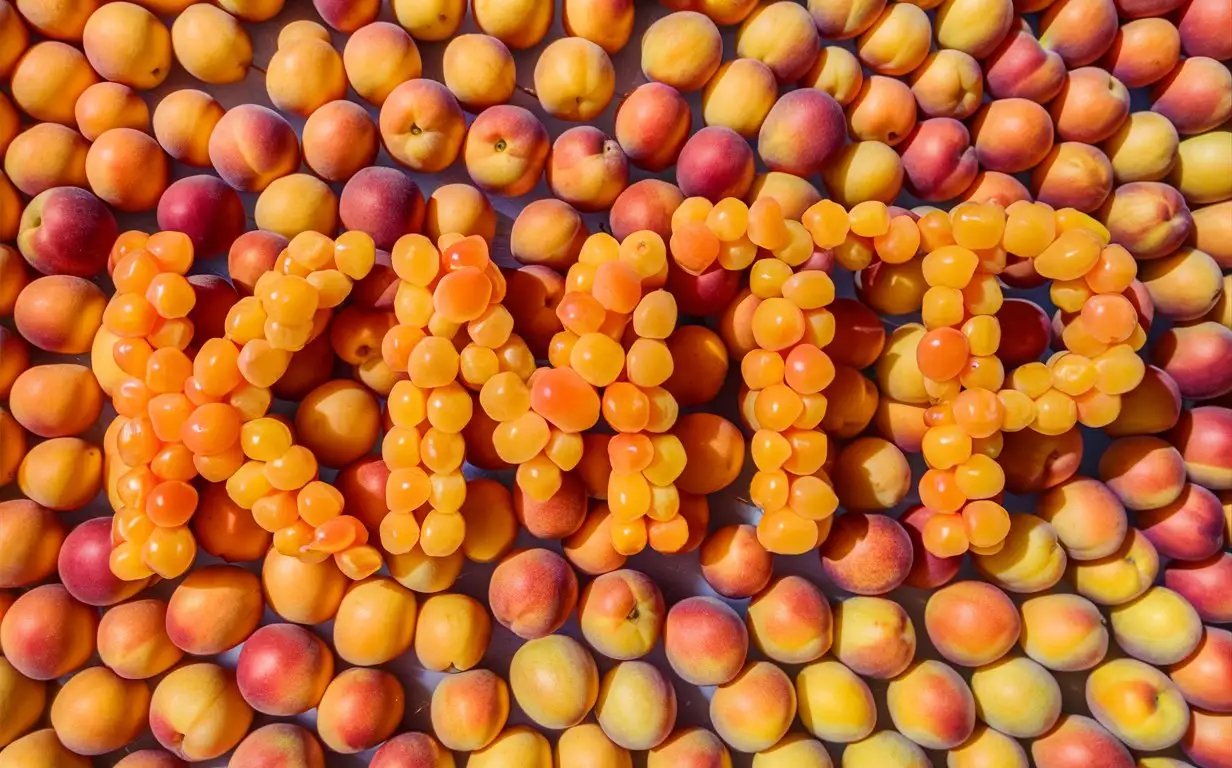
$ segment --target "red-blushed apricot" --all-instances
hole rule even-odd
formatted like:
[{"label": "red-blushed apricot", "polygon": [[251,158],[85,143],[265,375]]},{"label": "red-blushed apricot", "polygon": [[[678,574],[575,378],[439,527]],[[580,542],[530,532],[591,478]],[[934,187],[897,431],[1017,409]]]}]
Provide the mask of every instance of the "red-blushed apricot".
[{"label": "red-blushed apricot", "polygon": [[533,549],[514,553],[502,560],[493,573],[489,586],[489,604],[497,621],[523,639],[534,639],[554,632],[563,625],[577,603],[578,589],[576,576],[567,561],[552,551],[543,549]]},{"label": "red-blushed apricot", "polygon": [[509,712],[509,693],[505,680],[487,669],[473,669],[446,677],[434,689],[431,696],[430,713],[434,733],[446,748],[462,751],[473,751],[488,746],[499,735],[507,720]]},{"label": "red-blushed apricot", "polygon": [[187,765],[184,761],[168,752],[160,749],[143,749],[135,752],[131,752],[124,756],[115,764],[115,768],[183,768]]},{"label": "red-blushed apricot", "polygon": [[292,716],[305,712],[318,704],[333,674],[334,664],[333,656],[324,642],[309,631],[293,624],[275,624],[260,628],[244,643],[237,662],[236,677],[241,695],[256,710],[269,715]]},{"label": "red-blushed apricot", "polygon": [[731,681],[718,687],[711,700],[710,711],[711,721],[717,732],[728,745],[741,752],[757,752],[773,746],[784,736],[795,718],[797,707],[796,692],[791,680],[780,668],[768,662],[751,662]]},{"label": "red-blushed apricot", "polygon": [[887,689],[887,703],[891,718],[897,730],[921,746],[932,749],[951,749],[966,741],[971,735],[975,726],[976,705],[970,689],[958,672],[941,662],[926,659],[913,665],[901,675],[892,680]]},{"label": "red-blushed apricot", "polygon": [[237,192],[217,177],[202,174],[177,180],[170,185],[159,200],[157,216],[160,229],[184,232],[192,241],[197,258],[227,251],[246,228],[244,206]]},{"label": "red-blushed apricot", "polygon": [[654,649],[663,630],[666,609],[661,591],[647,575],[631,570],[618,570],[600,575],[587,585],[580,598],[578,610],[582,633],[590,645],[605,656],[622,661],[643,657]]},{"label": "red-blushed apricot", "polygon": [[820,551],[822,566],[828,577],[846,591],[863,595],[878,595],[891,591],[902,583],[910,569],[912,558],[912,547],[906,532],[898,522],[887,516],[874,514],[870,515],[849,512],[838,517]]},{"label": "red-blushed apricot", "polygon": [[994,662],[1010,650],[1018,640],[1021,624],[1017,609],[1004,592],[992,585],[974,581],[962,581],[947,586],[930,596],[925,610],[925,626],[930,639],[944,657],[953,663],[971,667],[980,666]]},{"label": "red-blushed apricot", "polygon": [[239,507],[228,495],[223,483],[209,483],[201,493],[199,506],[192,518],[191,527],[198,544],[209,553],[228,562],[249,562],[261,559],[269,548],[272,535],[256,524],[250,512]]},{"label": "red-blushed apricot", "polygon": [[263,608],[259,578],[240,567],[219,565],[193,570],[173,592],[168,604],[167,633],[176,646],[193,655],[206,655],[219,653],[237,645],[249,636],[258,626]]},{"label": "red-blushed apricot", "polygon": [[293,765],[305,768],[325,768],[325,754],[316,737],[305,728],[291,723],[272,723],[253,730],[238,745],[230,760],[229,768],[258,768],[269,765]]},{"label": "red-blushed apricot", "polygon": [[533,499],[519,486],[513,490],[513,508],[519,523],[535,537],[543,539],[565,539],[581,527],[587,511],[587,502],[584,484],[573,472],[563,473],[561,486],[551,498],[541,501]]},{"label": "red-blushed apricot", "polygon": [[1054,671],[1080,671],[1092,668],[1104,658],[1108,648],[1109,636],[1103,617],[1093,603],[1077,595],[1055,594],[1031,598],[1021,605],[1022,631],[1019,642],[1024,652],[1037,662]]},{"label": "red-blushed apricot", "polygon": [[11,606],[0,623],[0,650],[9,663],[25,677],[37,680],[49,680],[63,676],[83,666],[95,650],[95,635],[98,619],[94,610],[73,598],[61,584],[49,584],[24,592]]},{"label": "red-blushed apricot", "polygon": [[432,735],[420,732],[401,733],[390,739],[380,746],[373,755],[369,764],[370,768],[449,768],[454,765],[452,753],[441,745]]},{"label": "red-blushed apricot", "polygon": [[373,748],[393,735],[402,719],[406,703],[404,688],[393,675],[380,670],[353,668],[341,673],[329,683],[317,709],[317,731],[321,739],[330,750],[343,754],[352,754]]},{"label": "red-blushed apricot", "polygon": [[97,637],[98,652],[102,662],[123,678],[146,679],[161,674],[176,664],[182,657],[183,652],[172,643],[166,632],[167,603],[154,598],[123,603],[106,611],[99,623]]},{"label": "red-blushed apricot", "polygon": [[76,526],[63,541],[58,561],[58,570],[62,583],[74,598],[88,605],[97,606],[107,606],[127,600],[140,592],[150,583],[149,579],[123,581],[112,574],[109,561],[112,548],[112,518],[104,517],[85,521]]},{"label": "red-blushed apricot", "polygon": [[1093,560],[1112,554],[1121,545],[1128,527],[1125,511],[1115,494],[1096,479],[1076,476],[1050,489],[1041,495],[1036,511],[1039,516],[1051,523],[1070,558],[1078,561]]},{"label": "red-blushed apricot", "polygon": [[708,584],[723,596],[734,599],[750,597],[763,589],[771,578],[773,567],[773,557],[758,540],[754,526],[748,525],[730,525],[712,531],[703,542],[700,551],[702,574]]},{"label": "red-blushed apricot", "polygon": [[664,643],[669,663],[677,674],[688,683],[696,685],[718,685],[731,681],[745,664],[748,647],[748,632],[738,614],[725,603],[712,597],[693,596],[685,599],[672,606],[664,626]]},{"label": "red-blushed apricot", "polygon": [[862,676],[878,679],[890,679],[902,673],[915,658],[916,636],[912,620],[899,604],[883,598],[867,597],[853,597],[838,603],[834,609],[834,655],[843,664]]},{"label": "red-blushed apricot", "polygon": [[773,661],[790,664],[809,663],[819,658],[829,650],[832,642],[832,617],[830,607],[823,593],[809,581],[799,576],[792,575],[776,579],[750,601],[747,613],[747,623],[750,635],[755,645]]}]

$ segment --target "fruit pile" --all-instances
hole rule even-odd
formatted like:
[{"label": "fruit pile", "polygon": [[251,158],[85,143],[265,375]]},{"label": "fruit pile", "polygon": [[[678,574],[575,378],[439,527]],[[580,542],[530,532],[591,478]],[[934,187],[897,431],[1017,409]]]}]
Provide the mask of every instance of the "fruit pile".
[{"label": "fruit pile", "polygon": [[[925,768],[1232,768],[1232,332],[1232,0],[661,0],[312,0],[0,0],[0,768],[371,765],[377,768],[670,768]],[[640,83],[616,65],[639,28]]]}]

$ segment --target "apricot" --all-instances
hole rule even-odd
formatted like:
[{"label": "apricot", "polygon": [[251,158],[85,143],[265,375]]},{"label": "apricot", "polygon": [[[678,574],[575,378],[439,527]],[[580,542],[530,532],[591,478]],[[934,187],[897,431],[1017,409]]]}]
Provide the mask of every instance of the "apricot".
[{"label": "apricot", "polygon": [[291,723],[272,723],[256,729],[243,738],[232,755],[230,764],[238,768],[258,768],[263,765],[280,763],[302,766],[306,768],[325,768],[325,756],[319,742],[309,731],[302,727]]},{"label": "apricot", "polygon": [[832,642],[832,618],[829,605],[821,591],[800,576],[786,576],[775,580],[749,602],[747,617],[749,634],[758,648],[772,660],[783,663],[810,663],[825,654]]},{"label": "apricot", "polygon": [[75,599],[92,606],[107,606],[126,600],[141,592],[149,583],[148,578],[125,581],[118,578],[111,572],[109,561],[112,548],[112,520],[104,517],[88,520],[76,526],[63,541],[58,560],[58,570],[62,583]]},{"label": "apricot", "polygon": [[609,209],[628,183],[628,161],[619,143],[610,139],[594,126],[577,126],[562,133],[553,144],[547,160],[546,180],[554,195],[582,211],[593,212]]},{"label": "apricot", "polygon": [[552,768],[552,749],[547,739],[541,734],[527,726],[515,726],[502,731],[493,742],[486,747],[473,753],[468,762],[469,768],[501,768],[508,765],[526,766],[526,768]]},{"label": "apricot", "polygon": [[0,8],[0,39],[4,44],[0,48],[3,52],[0,56],[0,77],[9,78],[16,62],[28,46],[28,33],[19,13],[6,1]]},{"label": "apricot", "polygon": [[554,40],[540,54],[533,74],[536,93],[541,106],[550,115],[564,120],[587,121],[602,113],[610,101],[615,88],[615,73],[608,55],[600,46],[583,38],[567,37]]},{"label": "apricot", "polygon": [[417,546],[409,552],[401,555],[391,556],[388,561],[391,576],[403,586],[420,594],[433,594],[449,589],[456,581],[466,560],[461,548],[450,555],[435,557],[424,553],[421,547]]},{"label": "apricot", "polygon": [[1141,181],[1161,181],[1172,170],[1178,158],[1179,138],[1175,128],[1167,118],[1154,112],[1134,112],[1105,140],[1102,146],[1111,163],[1115,181],[1119,184]]},{"label": "apricot", "polygon": [[335,618],[333,638],[335,649],[343,660],[356,665],[373,666],[385,663],[401,655],[410,649],[415,632],[417,604],[414,594],[390,578],[384,577],[373,577],[351,585],[343,598]]},{"label": "apricot", "polygon": [[1133,601],[1113,607],[1108,615],[1117,644],[1128,654],[1154,665],[1174,664],[1187,656],[1196,648],[1202,637],[1202,624],[1197,612],[1187,600],[1175,591],[1161,586],[1154,586]]},{"label": "apricot", "polygon": [[[824,171],[829,162],[840,158],[846,131],[842,111],[837,101],[824,92],[812,89],[799,89],[783,95],[770,110],[760,128],[757,143],[758,154],[770,170],[784,172],[806,177]],[[889,116],[883,116],[882,123],[896,124],[901,128],[907,114],[914,123],[914,110],[907,106],[904,111],[891,108]],[[874,104],[867,111],[873,113],[871,123],[877,118],[878,106]],[[872,79],[866,81],[860,92],[867,93]],[[848,106],[852,110],[857,105],[854,100]],[[878,91],[888,91],[892,88],[879,88]],[[890,128],[883,130],[888,136]]]},{"label": "apricot", "polygon": [[1190,725],[1182,741],[1182,749],[1185,755],[1199,765],[1205,762],[1216,766],[1221,761],[1226,762],[1229,756],[1228,744],[1229,736],[1232,732],[1232,716],[1193,708],[1191,712]]},{"label": "apricot", "polygon": [[500,733],[506,722],[509,712],[509,693],[505,681],[491,671],[484,669],[474,669],[445,677],[434,689],[431,698],[431,720],[434,733],[446,748],[462,751],[474,751],[490,745]]},{"label": "apricot", "polygon": [[7,747],[0,751],[0,768],[89,768],[93,764],[89,758],[80,756],[70,751],[60,743],[53,729],[48,728],[36,731],[14,741]]},{"label": "apricot", "polygon": [[58,511],[72,511],[84,507],[100,490],[102,483],[102,452],[100,448],[76,437],[60,437],[47,440],[31,447],[18,468],[17,483],[23,494],[42,506]]},{"label": "apricot", "polygon": [[913,71],[923,64],[928,54],[931,41],[932,29],[928,17],[922,8],[909,3],[889,5],[883,10],[874,23],[857,38],[856,51],[860,60],[873,71],[881,75],[901,76]]},{"label": "apricot", "polygon": [[176,17],[171,29],[171,41],[176,60],[195,78],[209,84],[223,84],[236,82],[244,78],[252,61],[252,41],[242,25],[232,16],[222,9],[208,5],[191,5]]},{"label": "apricot", "polygon": [[[1122,245],[1138,259],[1160,260],[1169,264],[1166,269],[1162,263],[1150,265],[1150,277],[1158,280],[1164,272],[1176,269],[1198,282],[1194,298],[1188,301],[1172,287],[1163,289],[1162,296],[1172,301],[1156,301],[1157,309],[1168,316],[1174,311],[1180,314],[1196,311],[1192,304],[1208,301],[1210,279],[1205,276],[1202,268],[1192,263],[1196,260],[1181,254],[1161,259],[1174,251],[1184,242],[1192,227],[1192,218],[1181,195],[1170,186],[1157,182],[1138,182],[1123,185],[1115,190],[1105,203],[1100,217],[1108,228],[1113,242]],[[1143,274],[1144,283],[1149,279]]]},{"label": "apricot", "polygon": [[736,52],[739,57],[757,60],[767,65],[780,83],[793,83],[801,79],[811,68],[817,55],[819,38],[817,29],[804,6],[790,2],[775,2],[758,6],[743,22],[736,36]]},{"label": "apricot", "polygon": [[301,37],[280,45],[268,63],[265,78],[266,90],[271,102],[279,111],[307,117],[327,102],[344,98],[347,84],[342,57],[330,42],[308,37]]},{"label": "apricot", "polygon": [[1098,60],[1112,44],[1118,27],[1117,10],[1112,0],[1060,0],[1048,6],[1040,20],[1040,42],[1044,48],[1057,52],[1070,69],[1085,66]]},{"label": "apricot", "polygon": [[712,531],[702,544],[700,551],[702,574],[708,584],[723,596],[735,599],[750,597],[763,589],[769,581],[773,568],[773,558],[757,538],[755,527],[747,524],[726,526]]},{"label": "apricot", "polygon": [[22,498],[0,502],[0,543],[6,555],[0,561],[0,587],[8,588],[33,585],[45,579],[56,571],[59,552],[66,536],[66,531],[53,512],[31,501]]},{"label": "apricot", "polygon": [[317,563],[310,563],[278,553],[276,549],[271,549],[266,555],[262,567],[261,582],[263,595],[272,610],[285,620],[301,624],[318,624],[332,619],[339,609],[345,591],[350,582],[330,559]]},{"label": "apricot", "polygon": [[1041,497],[1036,513],[1053,526],[1063,547],[1070,558],[1079,561],[1098,559],[1111,554],[1119,548],[1128,527],[1125,511],[1117,497],[1101,483],[1093,479],[1079,476],[1071,479],[1045,492]]},{"label": "apricot", "polygon": [[[86,187],[85,160],[89,145],[82,136],[70,128],[56,123],[37,123],[16,136],[10,142],[4,158],[4,174],[11,185],[27,195],[35,196],[57,187],[66,186]],[[13,215],[6,212],[6,219]]]},{"label": "apricot", "polygon": [[1032,493],[1056,486],[1073,476],[1081,462],[1083,454],[1083,439],[1080,430],[1074,429],[1057,436],[1044,436],[1032,430],[1023,430],[1005,435],[1005,441],[1000,460],[1006,471],[1006,488],[1012,493]]},{"label": "apricot", "polygon": [[632,758],[628,751],[612,742],[597,724],[587,723],[570,728],[562,733],[555,748],[555,757],[557,766],[576,765],[589,768],[632,768]]},{"label": "apricot", "polygon": [[[22,293],[32,278],[30,271],[17,249],[10,246],[0,246],[0,282],[3,286],[0,290],[0,316],[12,316],[18,296]],[[15,237],[17,230],[17,221],[15,218],[12,222],[12,231],[6,234],[0,231],[0,236]],[[0,227],[7,227],[8,221],[0,222]],[[17,193],[13,191],[14,199]]]},{"label": "apricot", "polygon": [[1055,530],[1049,523],[1033,515],[1012,514],[1010,530],[1001,549],[993,555],[976,555],[976,567],[987,580],[1008,591],[1020,593],[1033,593],[1045,590],[1056,584],[1064,574],[1068,558]]},{"label": "apricot", "polygon": [[56,695],[50,710],[50,721],[62,744],[77,754],[86,755],[99,755],[125,747],[137,738],[145,728],[150,702],[150,690],[144,681],[125,680],[105,667],[92,667],[70,678]]},{"label": "apricot", "polygon": [[[975,702],[977,716],[984,722],[1008,736],[1019,738],[1036,738],[1051,729],[1062,713],[1062,694],[1058,682],[1047,669],[1032,659],[1020,656],[1009,656],[975,670],[971,676],[970,683]],[[1031,702],[1030,706],[1023,706],[1023,702]]]},{"label": "apricot", "polygon": [[975,725],[976,707],[971,690],[955,670],[941,662],[926,660],[914,664],[888,684],[887,691],[887,704],[891,718],[897,730],[919,745],[932,749],[951,749],[966,741],[972,734]]},{"label": "apricot", "polygon": [[911,471],[902,452],[894,445],[879,438],[862,438],[849,444],[839,454],[835,474],[836,479],[835,489],[842,504],[849,509],[870,510],[889,509],[902,500],[910,489]]},{"label": "apricot", "polygon": [[842,105],[848,104],[858,92],[863,82],[863,74],[860,63],[853,53],[837,45],[824,45],[809,71],[802,80],[801,84],[826,92]]},{"label": "apricot", "polygon": [[876,679],[890,679],[902,673],[914,659],[916,647],[916,636],[913,622],[900,605],[887,599],[871,597],[853,597],[839,603],[834,609],[834,634],[833,653],[838,660],[858,674]]},{"label": "apricot", "polygon": [[0,650],[9,663],[22,675],[33,680],[50,680],[64,676],[83,666],[94,652],[97,617],[93,609],[74,599],[61,584],[48,584],[31,589],[17,598],[0,621]]},{"label": "apricot", "polygon": [[925,611],[925,626],[930,639],[941,655],[953,663],[971,667],[989,664],[1004,656],[1018,640],[1021,624],[1017,609],[1003,591],[989,584],[973,581],[961,581],[945,587],[930,596]]},{"label": "apricot", "polygon": [[550,141],[548,134],[542,123],[529,111],[517,106],[502,104],[485,109],[475,120],[466,134],[463,154],[468,173],[472,181],[484,191],[514,197],[527,193],[536,185],[546,162]]},{"label": "apricot", "polygon": [[55,40],[34,44],[16,63],[10,84],[13,101],[27,114],[37,120],[57,123],[76,128],[75,102],[88,88],[99,80],[83,53],[70,45]]},{"label": "apricot", "polygon": [[816,737],[831,742],[848,743],[866,738],[875,727],[877,716],[875,700],[866,683],[843,664],[833,660],[821,660],[804,667],[796,677],[796,690],[800,720],[807,730]]},{"label": "apricot", "polygon": [[141,90],[149,90],[160,85],[170,72],[172,48],[170,32],[154,14],[139,5],[124,3],[106,3],[88,19],[83,32],[83,47],[93,69],[106,79]]},{"label": "apricot", "polygon": [[700,90],[719,68],[722,58],[723,44],[718,28],[708,17],[695,11],[679,11],[658,19],[648,27],[641,40],[641,66],[643,74],[650,80],[666,84],[681,91]]},{"label": "apricot", "polygon": [[595,576],[614,571],[622,567],[628,558],[616,551],[612,543],[611,532],[612,522],[610,512],[605,504],[594,504],[580,527],[562,542],[564,555],[575,568],[585,574]]},{"label": "apricot", "polygon": [[167,634],[176,646],[188,653],[196,655],[208,655],[222,652],[242,642],[257,628],[263,607],[259,581],[256,576],[237,566],[216,565],[197,569],[191,572],[172,593],[167,610]]},{"label": "apricot", "polygon": [[1180,741],[1189,723],[1189,711],[1180,691],[1163,672],[1134,659],[1117,659],[1105,663],[1091,672],[1086,681],[1086,699],[1092,714],[1121,741],[1135,750],[1154,751],[1169,748]]},{"label": "apricot", "polygon": [[834,4],[826,3],[819,0],[810,0],[807,7],[822,38],[828,40],[840,40],[855,37],[867,29],[875,22],[885,6],[880,0],[867,0]]},{"label": "apricot", "polygon": [[1053,123],[1047,111],[1035,102],[1022,98],[1008,98],[993,101],[985,105],[975,116],[971,126],[977,156],[982,167],[988,170],[1009,173],[1024,171],[1042,162],[1052,148],[1054,133]]},{"label": "apricot", "polygon": [[491,242],[495,234],[496,218],[491,203],[483,192],[468,184],[447,184],[436,188],[427,200],[424,233],[435,242],[444,233],[456,233],[464,236],[478,235]]},{"label": "apricot", "polygon": [[370,749],[391,736],[401,721],[405,706],[405,693],[399,681],[387,672],[361,668],[352,668],[341,673],[328,685],[318,707],[317,724],[318,735],[329,749],[344,754],[352,754]]},{"label": "apricot", "polygon": [[773,746],[785,735],[795,717],[797,707],[796,692],[791,680],[779,667],[767,662],[752,662],[745,666],[735,678],[717,688],[711,700],[710,709],[711,721],[720,737],[733,748],[742,752],[757,752]]},{"label": "apricot", "polygon": [[904,736],[895,731],[886,730],[877,732],[862,740],[849,745],[843,752],[843,768],[854,768],[865,765],[892,765],[904,768],[926,768],[932,763],[922,749]]},{"label": "apricot", "polygon": [[519,50],[533,47],[544,39],[553,21],[555,4],[548,0],[518,0],[514,2],[497,2],[493,0],[477,0],[472,2],[471,13],[480,30],[502,41],[511,48]]},{"label": "apricot", "polygon": [[578,607],[579,619],[583,635],[593,648],[607,657],[623,661],[643,657],[653,650],[663,630],[666,610],[662,594],[654,582],[644,574],[631,570],[619,570],[598,575],[582,592]]},{"label": "apricot", "polygon": [[148,679],[161,674],[174,666],[182,658],[183,652],[171,642],[166,630],[167,603],[159,599],[146,599],[123,603],[105,611],[98,625],[97,642],[99,656],[105,665],[122,678],[133,679]]},{"label": "apricot", "polygon": [[1185,466],[1179,452],[1159,438],[1145,436],[1124,437],[1112,443],[1100,458],[1100,477],[1128,509],[1139,510],[1158,508],[1174,501],[1183,491],[1185,480]]},{"label": "apricot", "polygon": [[[118,83],[98,82],[86,89],[77,99],[74,109],[78,129],[87,140],[93,141],[106,131],[115,128],[129,128],[140,131],[148,131],[150,127],[150,111],[144,100],[130,87]],[[0,146],[5,143],[0,138]]]},{"label": "apricot", "polygon": [[1182,60],[1165,78],[1154,84],[1151,93],[1153,103],[1151,110],[1169,119],[1183,135],[1202,133],[1214,128],[1226,120],[1232,112],[1232,102],[1227,95],[1228,84],[1232,81],[1232,73],[1220,63],[1206,57],[1197,56]]},{"label": "apricot", "polygon": [[550,198],[531,202],[518,213],[510,233],[509,247],[513,257],[523,264],[547,266],[563,273],[576,261],[589,232],[587,226],[578,212],[565,201]]},{"label": "apricot", "polygon": [[1130,601],[1145,592],[1155,580],[1160,566],[1158,553],[1148,537],[1136,528],[1130,528],[1118,550],[1102,558],[1089,561],[1075,561],[1071,563],[1069,574],[1078,593],[1097,603],[1104,605],[1115,605]]},{"label": "apricot", "polygon": [[0,750],[33,728],[42,716],[47,696],[46,684],[40,681],[30,680],[19,673],[7,660],[0,658],[0,725]]},{"label": "apricot", "polygon": [[528,641],[517,650],[511,662],[509,676],[512,692],[521,709],[538,725],[556,730],[572,727],[580,723],[590,711],[597,699],[599,682],[597,669],[593,657],[579,642],[563,635],[551,635]]},{"label": "apricot", "polygon": [[554,552],[542,549],[533,549],[512,554],[503,559],[494,572],[490,581],[488,602],[497,621],[523,639],[533,639],[553,633],[562,626],[577,603],[578,589],[576,576],[566,561]]},{"label": "apricot", "polygon": [[625,661],[618,664],[603,676],[595,708],[597,720],[607,737],[620,747],[630,750],[642,750],[654,748],[664,741],[674,729],[677,713],[677,700],[674,686],[654,665],[641,661]]},{"label": "apricot", "polygon": [[336,380],[325,384],[310,392],[301,402],[295,418],[297,440],[314,452],[319,462],[325,466],[343,467],[370,451],[379,433],[379,409],[369,390],[355,382]]},{"label": "apricot", "polygon": [[[509,491],[502,485],[494,480],[477,478],[468,481],[467,499],[463,506],[462,513],[469,522],[461,548],[467,559],[476,562],[492,562],[506,554],[512,546],[518,528]],[[471,510],[482,510],[482,514],[476,514]]]},{"label": "apricot", "polygon": [[743,436],[735,425],[720,416],[706,413],[695,413],[681,416],[672,431],[682,442],[688,455],[695,458],[687,464],[685,469],[676,481],[679,489],[685,492],[700,495],[715,493],[731,484],[738,477],[743,466],[745,452]]},{"label": "apricot", "polygon": [[486,653],[491,635],[491,622],[484,607],[474,599],[461,594],[440,594],[428,598],[419,609],[414,635],[415,655],[425,668],[435,671],[465,671],[477,665]]},{"label": "apricot", "polygon": [[410,732],[400,734],[386,741],[374,754],[369,765],[375,768],[403,768],[410,766],[428,768],[450,768],[453,764],[453,754],[447,750],[431,735],[420,732]]},{"label": "apricot", "polygon": [[0,434],[4,439],[3,449],[0,453],[0,485],[8,485],[16,476],[19,467],[28,449],[26,433],[6,409],[0,408]]},{"label": "apricot", "polygon": [[1104,625],[1104,619],[1094,604],[1084,598],[1075,595],[1055,594],[1031,598],[1021,605],[1022,631],[1019,643],[1025,653],[1037,662],[1051,670],[1068,672],[1090,669],[1102,661],[1108,649],[1108,632]]},{"label": "apricot", "polygon": [[1025,750],[1015,740],[983,724],[977,724],[972,736],[963,744],[949,751],[947,760],[951,768],[979,768],[983,766],[1004,766],[1004,768],[1028,768],[1029,764]]},{"label": "apricot", "polygon": [[903,168],[901,160],[891,147],[879,141],[863,141],[846,145],[834,153],[822,174],[827,188],[839,204],[849,207],[868,201],[874,200],[886,203],[892,202],[901,189],[903,181]]},{"label": "apricot", "polygon": [[419,0],[395,0],[390,4],[399,25],[406,30],[417,40],[430,41],[438,41],[448,39],[454,35],[466,14],[467,3],[463,0],[433,0],[429,2],[419,2]]},{"label": "apricot", "polygon": [[[660,82],[650,82],[637,87],[623,99],[616,112],[614,136],[631,163],[636,166],[651,171],[662,171],[675,163],[690,133],[691,112],[688,103],[676,88]],[[684,199],[675,200],[665,182],[645,180],[634,185],[641,193],[635,200],[645,208],[655,203],[673,209]],[[636,226],[625,233],[651,228],[663,236],[663,227]],[[703,117],[708,125],[724,125],[719,121],[712,122],[705,117],[707,98],[703,93]],[[718,88],[718,79],[723,74],[718,71],[709,82]],[[671,212],[661,212],[660,216],[670,220]],[[614,232],[620,240],[620,229],[614,227]],[[670,226],[665,230],[670,237]]]},{"label": "apricot", "polygon": [[1232,197],[1232,186],[1225,179],[1225,172],[1232,167],[1232,131],[1219,129],[1197,136],[1189,137],[1181,141],[1178,148],[1178,160],[1169,177],[1169,181],[1176,187],[1190,204],[1196,205],[1219,202]]}]

